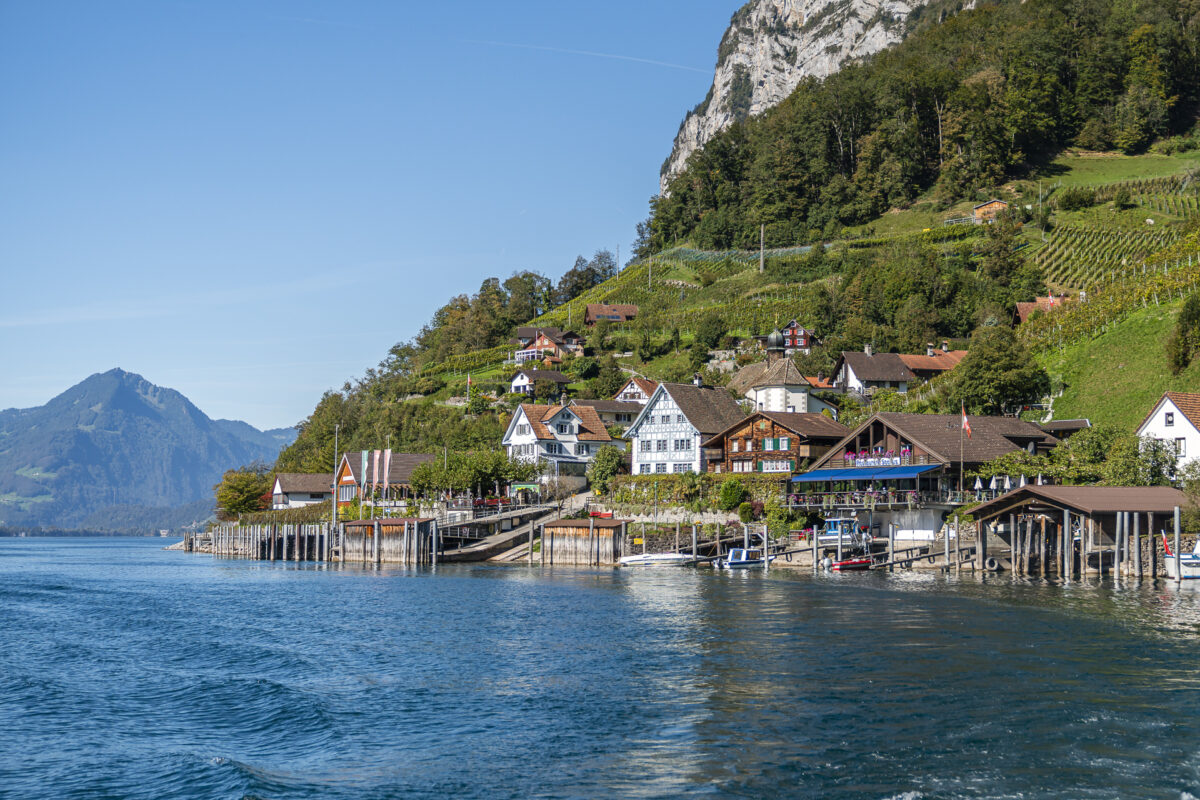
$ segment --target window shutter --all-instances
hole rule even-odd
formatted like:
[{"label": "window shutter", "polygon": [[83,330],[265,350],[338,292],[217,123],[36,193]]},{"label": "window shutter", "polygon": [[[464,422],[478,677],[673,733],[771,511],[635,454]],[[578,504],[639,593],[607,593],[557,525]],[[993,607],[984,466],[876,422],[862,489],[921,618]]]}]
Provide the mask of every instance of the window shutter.
[{"label": "window shutter", "polygon": [[796,468],[796,463],[794,459],[789,459],[788,463],[789,465],[789,470],[794,472]]},{"label": "window shutter", "polygon": [[763,462],[761,461],[756,461],[756,471],[761,472],[763,471]]}]

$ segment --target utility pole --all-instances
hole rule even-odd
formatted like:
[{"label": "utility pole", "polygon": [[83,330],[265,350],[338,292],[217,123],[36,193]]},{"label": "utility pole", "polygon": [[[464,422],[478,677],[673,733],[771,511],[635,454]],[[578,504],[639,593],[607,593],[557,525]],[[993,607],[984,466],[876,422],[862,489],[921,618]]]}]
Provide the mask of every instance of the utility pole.
[{"label": "utility pole", "polygon": [[334,471],[331,496],[331,522],[335,527],[337,523],[337,496],[338,492],[337,473],[340,464],[340,460],[338,452],[338,437],[340,425],[335,423],[335,448],[334,455],[335,459],[334,466]]},{"label": "utility pole", "polygon": [[652,253],[649,257],[648,268],[648,290],[652,289],[652,281],[653,259]]},{"label": "utility pole", "polygon": [[761,275],[764,272],[765,262],[765,224],[760,224],[760,260],[759,271]]}]

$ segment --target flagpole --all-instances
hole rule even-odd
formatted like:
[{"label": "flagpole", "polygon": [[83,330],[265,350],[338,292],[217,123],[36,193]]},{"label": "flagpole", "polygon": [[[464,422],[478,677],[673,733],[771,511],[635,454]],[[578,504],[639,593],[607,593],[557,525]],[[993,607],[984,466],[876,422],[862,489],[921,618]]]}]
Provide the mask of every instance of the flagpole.
[{"label": "flagpole", "polygon": [[958,485],[958,489],[960,496],[960,502],[963,489],[963,476],[965,460],[965,446],[963,436],[966,421],[965,406],[964,400],[961,407],[962,411],[962,418],[960,422],[960,471]]}]

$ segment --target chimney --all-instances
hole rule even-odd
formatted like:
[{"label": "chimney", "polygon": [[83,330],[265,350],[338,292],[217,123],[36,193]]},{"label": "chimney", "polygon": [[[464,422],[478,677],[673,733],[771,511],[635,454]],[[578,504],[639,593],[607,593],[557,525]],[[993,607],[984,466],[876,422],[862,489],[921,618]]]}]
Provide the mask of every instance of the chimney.
[{"label": "chimney", "polygon": [[866,343],[863,347],[863,351],[866,355],[871,356],[873,355],[873,348],[871,343]]},{"label": "chimney", "polygon": [[949,344],[948,340],[942,340],[941,346],[942,352],[949,352]]},{"label": "chimney", "polygon": [[568,397],[565,388],[560,395],[560,406],[568,406]]},{"label": "chimney", "polygon": [[703,387],[703,381],[702,377],[699,373],[695,373],[692,380],[693,385],[697,387]]},{"label": "chimney", "polygon": [[926,353],[927,357],[932,357],[934,354],[934,342],[927,342]]},{"label": "chimney", "polygon": [[824,383],[824,375],[823,370],[819,370],[817,374],[817,380],[818,384]]}]

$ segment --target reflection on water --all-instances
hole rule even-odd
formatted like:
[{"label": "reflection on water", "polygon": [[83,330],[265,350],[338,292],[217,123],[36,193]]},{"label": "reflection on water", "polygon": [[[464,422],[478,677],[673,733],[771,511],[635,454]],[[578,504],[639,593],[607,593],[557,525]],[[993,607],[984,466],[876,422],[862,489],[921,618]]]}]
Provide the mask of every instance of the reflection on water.
[{"label": "reflection on water", "polygon": [[0,728],[0,797],[656,797],[693,795],[759,797],[1183,797],[1200,783],[1196,654],[1200,619],[1200,587],[1162,583],[1070,583],[921,573],[821,575],[781,570],[725,574],[693,569],[603,570],[466,565],[424,570],[380,570],[224,561],[159,550],[154,540],[0,540]]}]

